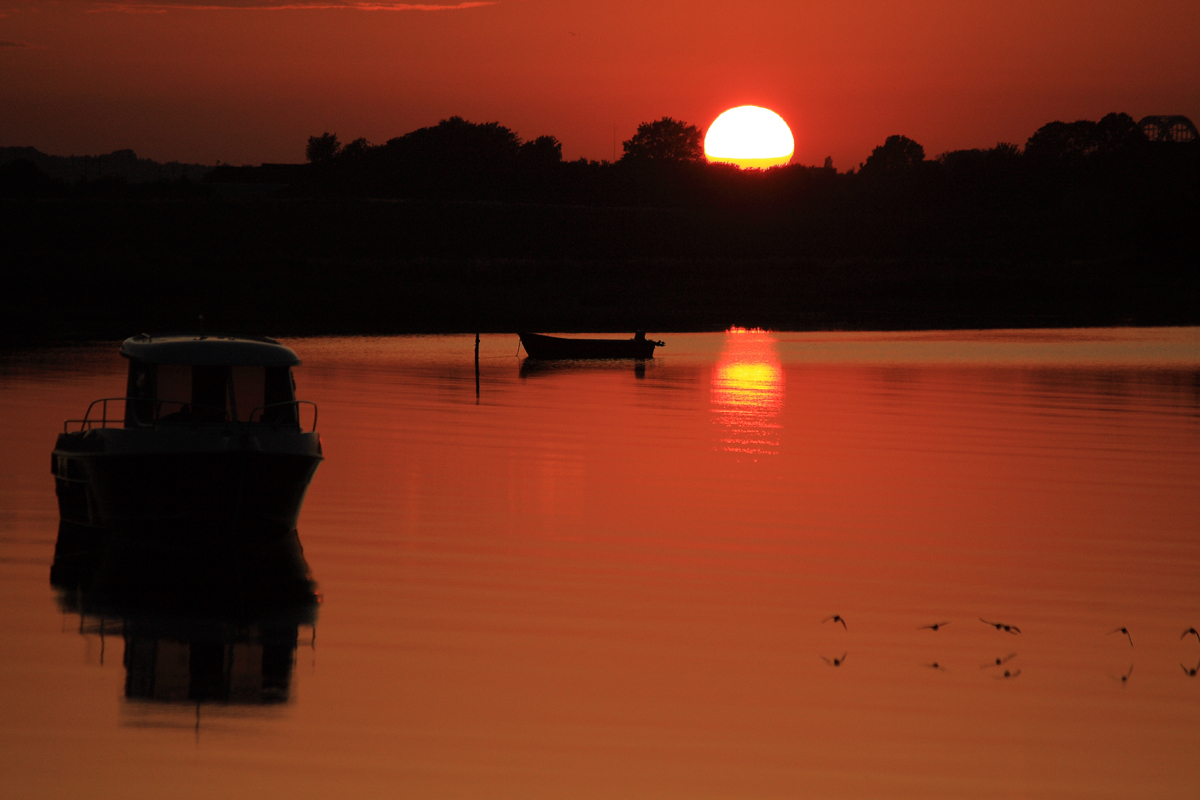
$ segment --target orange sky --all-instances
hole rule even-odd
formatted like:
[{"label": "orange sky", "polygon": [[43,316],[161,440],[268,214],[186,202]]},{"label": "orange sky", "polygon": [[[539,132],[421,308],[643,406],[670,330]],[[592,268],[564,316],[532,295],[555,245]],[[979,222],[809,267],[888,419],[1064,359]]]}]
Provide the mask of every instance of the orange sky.
[{"label": "orange sky", "polygon": [[841,3],[607,0],[576,2],[525,0],[409,6],[324,0],[0,0],[0,145],[30,145],[55,154],[91,154],[127,147],[153,159],[240,163],[301,160],[308,135],[332,130],[345,142],[362,135],[377,143],[456,114],[475,122],[500,121],[526,139],[549,133],[561,139],[565,158],[609,159],[639,123],[668,115],[705,127],[724,109],[746,103],[777,110],[794,129],[798,162],[818,165],[829,155],[841,171],[856,165],[890,134],[903,133],[922,143],[929,157],[948,149],[991,146],[1000,140],[1022,144],[1043,122],[1099,117],[1107,113],[1200,115],[1200,4],[1192,0],[1084,0],[992,2],[847,0]]}]

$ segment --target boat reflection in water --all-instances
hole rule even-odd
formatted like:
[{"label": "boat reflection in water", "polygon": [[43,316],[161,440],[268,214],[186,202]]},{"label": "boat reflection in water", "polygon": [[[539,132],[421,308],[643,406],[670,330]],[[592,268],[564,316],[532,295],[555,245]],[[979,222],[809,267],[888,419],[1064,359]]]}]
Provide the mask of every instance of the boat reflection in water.
[{"label": "boat reflection in water", "polygon": [[[66,421],[51,457],[61,518],[51,579],[64,610],[79,614],[81,633],[120,633],[125,643],[126,699],[193,704],[207,703],[272,704],[287,701],[299,627],[314,623],[318,598],[295,529],[306,490],[322,457],[314,404],[296,399],[291,369],[301,362],[294,352],[269,338],[198,334],[131,337],[119,349],[129,366],[125,395],[93,401],[83,419]],[[311,409],[311,425],[301,425],[301,409]]]},{"label": "boat reflection in water", "polygon": [[782,410],[784,394],[784,379],[782,367],[775,348],[775,339],[767,332],[756,329],[731,328],[728,332],[718,363],[713,368],[711,386],[711,402],[721,450],[751,455],[779,453],[781,426],[779,417]]},{"label": "boat reflection in water", "polygon": [[265,541],[213,537],[205,547],[150,547],[144,538],[108,533],[101,538],[69,521],[61,521],[51,579],[63,612],[78,614],[80,634],[101,636],[102,654],[106,638],[118,635],[124,640],[125,700],[172,704],[194,710],[198,727],[201,705],[265,706],[286,703],[290,698],[293,664],[301,627],[314,627],[320,600],[295,532]]},{"label": "boat reflection in water", "polygon": [[645,379],[647,367],[645,360],[603,360],[597,359],[557,360],[526,358],[521,363],[519,369],[519,378],[524,379],[575,372],[586,372],[593,373],[599,371],[632,373],[638,379]]}]

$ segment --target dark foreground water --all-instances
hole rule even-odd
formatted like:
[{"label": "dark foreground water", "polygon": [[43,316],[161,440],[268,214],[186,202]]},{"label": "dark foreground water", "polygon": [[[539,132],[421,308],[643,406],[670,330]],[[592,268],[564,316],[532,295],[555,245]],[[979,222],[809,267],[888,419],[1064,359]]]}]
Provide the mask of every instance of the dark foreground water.
[{"label": "dark foreground water", "polygon": [[810,798],[1193,798],[1200,768],[1200,637],[1180,635],[1200,622],[1200,328],[899,334],[675,334],[653,362],[521,367],[514,336],[484,337],[478,397],[471,337],[297,339],[299,396],[318,402],[325,454],[301,518],[300,539],[324,598],[314,627],[304,616],[213,633],[215,622],[154,612],[108,618],[49,585],[58,521],[48,455],[63,421],[124,387],[116,343],[0,358],[0,794],[5,797]]}]

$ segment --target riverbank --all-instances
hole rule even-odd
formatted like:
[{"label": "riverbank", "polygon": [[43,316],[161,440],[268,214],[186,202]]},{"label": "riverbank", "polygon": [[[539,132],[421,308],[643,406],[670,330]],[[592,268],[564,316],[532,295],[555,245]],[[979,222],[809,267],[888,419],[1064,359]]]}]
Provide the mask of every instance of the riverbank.
[{"label": "riverbank", "polygon": [[541,331],[720,330],[734,325],[782,330],[1014,328],[1200,324],[1200,293],[1194,232],[1170,214],[1148,212],[1141,217],[1095,209],[1012,208],[950,212],[913,208],[644,208],[320,198],[199,199],[174,200],[5,200],[3,228],[11,260],[3,308],[3,338],[8,342],[118,338],[142,330],[195,329],[293,335]]}]

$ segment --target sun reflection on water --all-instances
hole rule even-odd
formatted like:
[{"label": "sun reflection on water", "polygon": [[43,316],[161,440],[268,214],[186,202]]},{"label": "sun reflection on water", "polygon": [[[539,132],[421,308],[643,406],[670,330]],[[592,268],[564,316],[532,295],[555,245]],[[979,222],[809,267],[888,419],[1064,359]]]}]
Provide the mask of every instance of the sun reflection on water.
[{"label": "sun reflection on water", "polygon": [[784,386],[783,372],[775,347],[775,340],[768,332],[758,329],[731,328],[727,333],[721,356],[712,373],[711,398],[714,423],[718,428],[719,448],[730,452],[756,455],[779,453],[781,427],[779,416],[783,406]]}]

